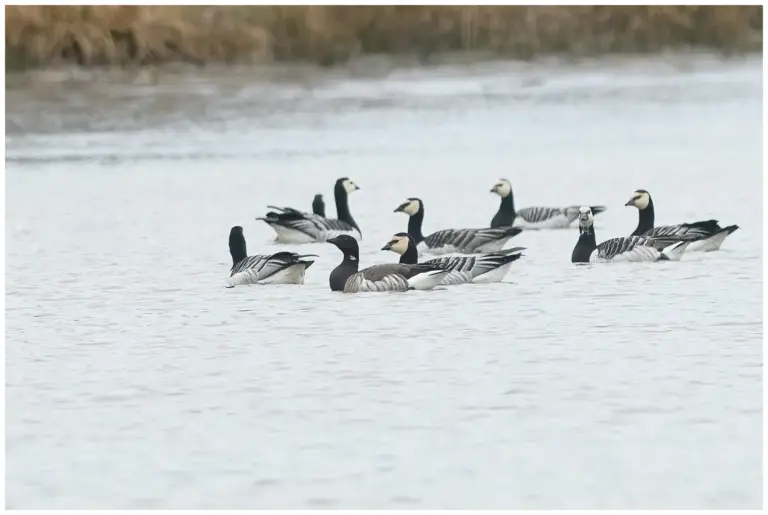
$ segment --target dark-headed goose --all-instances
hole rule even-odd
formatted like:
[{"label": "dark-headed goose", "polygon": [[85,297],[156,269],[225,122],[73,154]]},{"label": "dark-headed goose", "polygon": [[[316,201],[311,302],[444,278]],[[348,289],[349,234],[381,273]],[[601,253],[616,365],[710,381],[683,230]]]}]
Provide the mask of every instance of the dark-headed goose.
[{"label": "dark-headed goose", "polygon": [[329,280],[331,290],[345,293],[406,291],[416,289],[420,290],[431,289],[440,284],[442,280],[450,271],[435,265],[384,264],[371,266],[359,271],[359,246],[355,239],[346,234],[327,240],[341,250],[343,254],[343,261],[331,272]]}]

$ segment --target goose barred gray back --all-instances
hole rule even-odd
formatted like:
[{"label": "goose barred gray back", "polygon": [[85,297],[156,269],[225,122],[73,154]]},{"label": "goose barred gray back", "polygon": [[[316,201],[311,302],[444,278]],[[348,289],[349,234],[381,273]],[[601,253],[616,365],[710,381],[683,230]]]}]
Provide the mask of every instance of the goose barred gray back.
[{"label": "goose barred gray back", "polygon": [[263,284],[303,284],[306,269],[315,262],[304,258],[317,256],[308,254],[302,255],[287,251],[275,253],[270,255],[260,255],[248,256],[242,226],[236,226],[231,229],[229,239],[229,247],[233,263],[227,283],[228,288],[238,285]]},{"label": "goose barred gray back", "polygon": [[612,238],[597,245],[594,227],[594,220],[590,208],[585,206],[580,209],[579,226],[580,236],[570,258],[573,263],[630,262],[656,261],[663,260],[680,260],[689,244],[695,240],[696,236],[649,238],[636,236]]},{"label": "goose barred gray back", "polygon": [[721,227],[717,220],[709,220],[690,223],[682,223],[674,225],[655,226],[655,209],[652,197],[648,191],[639,188],[633,193],[631,198],[624,205],[638,208],[638,225],[632,233],[633,236],[657,237],[664,236],[679,236],[695,234],[700,238],[689,246],[689,252],[703,251],[705,252],[719,250],[726,237],[740,228],[736,225]]},{"label": "goose barred gray back", "polygon": [[342,177],[335,182],[334,191],[337,213],[337,219],[331,219],[312,213],[302,212],[292,208],[276,208],[272,206],[267,206],[275,210],[269,212],[263,217],[255,218],[266,223],[276,231],[277,235],[276,241],[284,243],[307,243],[322,242],[339,235],[346,234],[362,239],[361,231],[350,213],[348,202],[348,195],[360,188],[348,178]]},{"label": "goose barred gray back", "polygon": [[[442,280],[441,285],[452,285],[472,282],[477,283],[487,283],[500,281],[505,277],[513,262],[523,255],[524,247],[517,247],[480,255],[440,257],[422,262],[424,264],[441,266],[451,272]],[[401,256],[399,262],[403,264],[418,264],[418,251],[415,241],[406,233],[396,233],[382,249],[393,251]]]},{"label": "goose barred gray back", "polygon": [[500,251],[508,240],[520,233],[523,229],[510,226],[506,227],[469,229],[446,229],[435,232],[425,237],[422,233],[422,227],[424,216],[424,204],[419,198],[408,198],[406,202],[397,207],[393,212],[403,212],[409,216],[408,233],[415,241],[419,253],[445,254],[450,253],[458,253],[469,254]]},{"label": "goose barred gray back", "polygon": [[[568,228],[579,216],[579,205],[574,205],[560,208],[556,207],[531,207],[515,210],[513,193],[510,181],[506,179],[500,179],[490,191],[501,197],[500,207],[491,222],[491,227],[498,227],[512,225],[529,229],[559,229]],[[606,206],[590,206],[594,216],[606,210]]]}]

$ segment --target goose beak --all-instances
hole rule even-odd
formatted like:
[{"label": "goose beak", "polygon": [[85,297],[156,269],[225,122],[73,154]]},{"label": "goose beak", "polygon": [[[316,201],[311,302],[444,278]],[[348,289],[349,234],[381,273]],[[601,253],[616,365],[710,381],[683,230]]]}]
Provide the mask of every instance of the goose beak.
[{"label": "goose beak", "polygon": [[394,213],[400,212],[404,212],[406,207],[408,206],[408,203],[403,203],[394,210]]},{"label": "goose beak", "polygon": [[332,238],[325,241],[328,243],[330,243],[337,246],[338,242],[337,238]]},{"label": "goose beak", "polygon": [[491,188],[489,192],[492,193],[496,193],[496,189],[497,189],[495,185],[493,188]]},{"label": "goose beak", "polygon": [[388,243],[380,249],[383,251],[387,251],[392,249],[392,242]]},{"label": "goose beak", "polygon": [[626,202],[624,206],[633,206],[635,201],[635,198],[631,198],[630,200]]}]

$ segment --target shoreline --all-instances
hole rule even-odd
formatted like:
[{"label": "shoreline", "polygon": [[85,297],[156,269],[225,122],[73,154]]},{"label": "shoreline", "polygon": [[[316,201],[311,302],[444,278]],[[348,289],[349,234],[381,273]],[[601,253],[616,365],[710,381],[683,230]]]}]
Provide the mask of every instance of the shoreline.
[{"label": "shoreline", "polygon": [[307,64],[329,68],[350,63],[366,57],[380,56],[407,60],[430,66],[450,56],[474,57],[484,55],[488,61],[501,60],[529,61],[550,57],[577,59],[616,55],[655,55],[678,51],[698,51],[726,56],[762,53],[762,6],[379,6],[225,6],[219,7],[161,6],[6,6],[6,72],[74,66],[86,68],[133,68],[178,63],[202,66],[217,64]]}]

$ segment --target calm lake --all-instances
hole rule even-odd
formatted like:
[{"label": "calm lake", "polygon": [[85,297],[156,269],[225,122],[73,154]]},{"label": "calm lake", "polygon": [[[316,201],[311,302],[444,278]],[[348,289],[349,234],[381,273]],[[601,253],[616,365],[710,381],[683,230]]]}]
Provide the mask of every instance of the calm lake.
[{"label": "calm lake", "polygon": [[[6,76],[6,503],[9,508],[263,509],[268,508],[760,508],[762,501],[762,74],[761,56],[724,61],[710,56],[672,55],[583,62],[453,64],[428,68],[387,66],[372,60],[346,70],[218,68],[130,72],[50,71]],[[488,226],[499,204],[489,190],[501,176],[512,180],[517,206],[603,204],[609,209],[596,217],[597,241],[631,233],[638,210],[623,205],[637,188],[652,192],[659,225],[716,218],[724,225],[741,225],[717,253],[687,253],[681,262],[576,266],[569,261],[579,230],[524,232],[509,243],[528,247],[504,282],[401,294],[342,295],[329,292],[328,275],[342,257],[333,245],[276,246],[272,229],[257,220],[269,204],[309,210],[314,193],[323,193],[333,216],[333,181],[347,175],[362,188],[350,197],[351,210],[362,230],[361,265],[394,262],[398,256],[379,249],[406,226],[406,216],[392,211],[408,197],[421,197],[426,207],[425,234],[439,229]],[[226,239],[232,226],[243,225],[250,255],[288,249],[319,255],[302,286],[223,287],[231,262]]]}]

